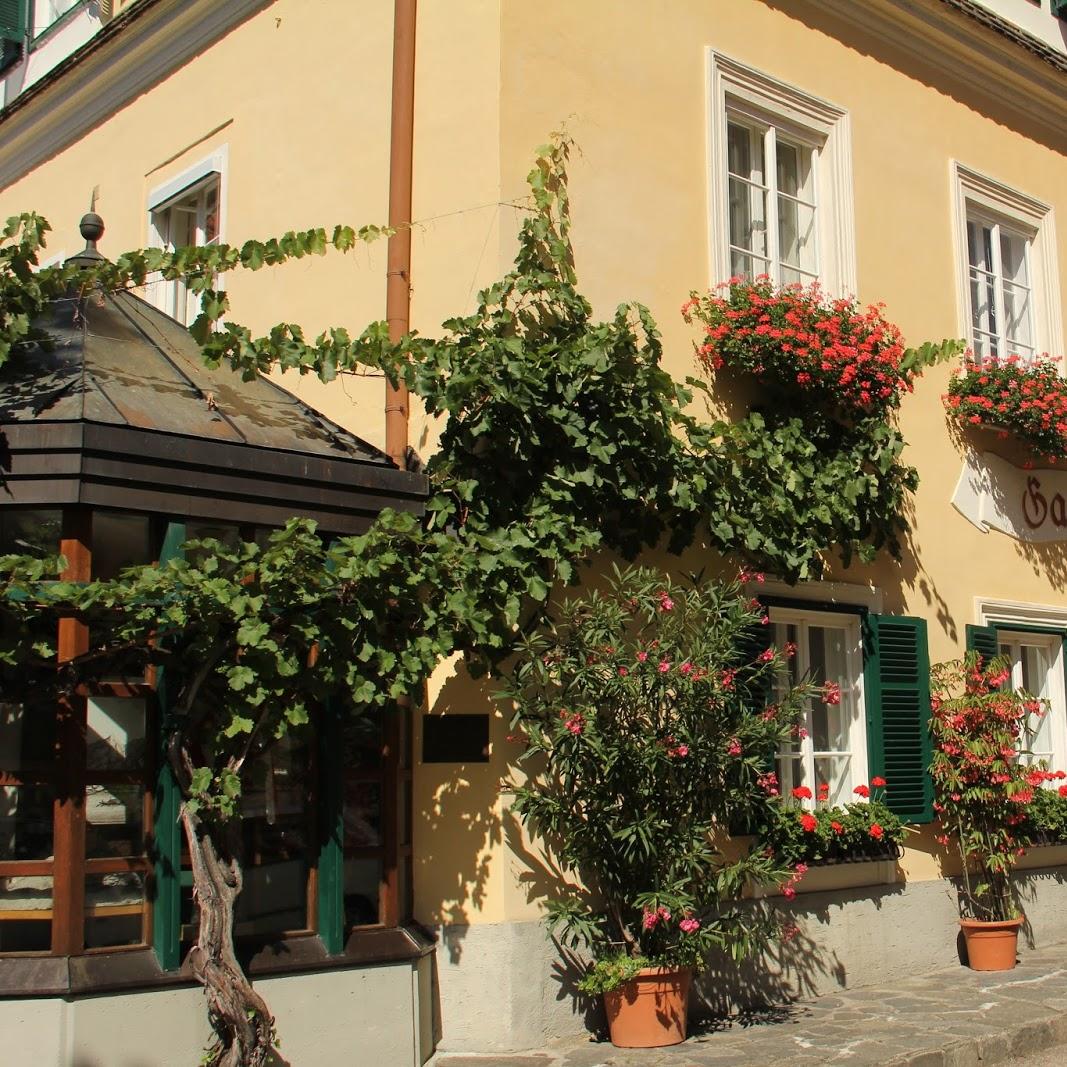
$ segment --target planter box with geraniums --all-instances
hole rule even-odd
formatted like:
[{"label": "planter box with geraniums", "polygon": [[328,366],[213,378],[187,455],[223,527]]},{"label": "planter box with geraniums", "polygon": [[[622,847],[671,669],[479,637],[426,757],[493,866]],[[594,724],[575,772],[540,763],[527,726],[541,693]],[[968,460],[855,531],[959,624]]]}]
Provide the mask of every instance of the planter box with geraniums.
[{"label": "planter box with geraniums", "polygon": [[1067,457],[1067,381],[1061,376],[1058,363],[1045,358],[1027,362],[1014,354],[1003,358],[987,357],[979,362],[972,357],[968,358],[959,374],[953,377],[944,401],[949,414],[961,427],[986,426],[1010,435],[1022,444],[1035,456],[1054,461]]},{"label": "planter box with geraniums", "polygon": [[1011,875],[1018,858],[1031,842],[1030,808],[1051,772],[1019,761],[1019,738],[1026,735],[1027,719],[1045,713],[1044,703],[1025,693],[1003,689],[1010,677],[1007,661],[998,658],[985,661],[978,652],[969,652],[965,659],[935,665],[931,672],[933,756],[930,768],[935,788],[935,808],[943,828],[942,845],[954,839],[962,861],[961,924],[966,941],[969,965],[977,970],[1001,970],[1014,968],[1019,927],[1024,921],[1012,892]]},{"label": "planter box with geraniums", "polygon": [[736,582],[675,585],[657,571],[635,569],[616,575],[603,592],[564,602],[553,625],[523,647],[507,687],[517,729],[526,746],[518,764],[528,777],[516,783],[514,809],[569,879],[561,894],[547,905],[551,929],[561,929],[567,945],[587,949],[595,960],[580,983],[584,992],[603,993],[613,1041],[628,1046],[662,1045],[684,1040],[689,976],[712,948],[724,949],[738,959],[779,933],[775,920],[738,904],[746,883],[779,885],[794,872],[784,862],[760,852],[731,860],[716,847],[716,834],[741,820],[753,821],[777,802],[761,784],[768,761],[795,727],[801,704],[815,689],[806,682],[767,707],[762,695],[783,657],[761,640],[766,616]]},{"label": "planter box with geraniums", "polygon": [[[808,866],[854,863],[897,859],[908,830],[901,818],[890,810],[884,799],[886,780],[876,776],[870,784],[855,787],[856,801],[840,805],[830,805],[827,798],[828,786],[817,786],[815,795],[806,787],[796,787],[778,810],[773,811],[757,833],[753,848],[770,850],[775,858],[804,872]],[[784,890],[787,898],[795,894],[790,884]],[[807,808],[800,805],[812,801],[815,807]]]}]

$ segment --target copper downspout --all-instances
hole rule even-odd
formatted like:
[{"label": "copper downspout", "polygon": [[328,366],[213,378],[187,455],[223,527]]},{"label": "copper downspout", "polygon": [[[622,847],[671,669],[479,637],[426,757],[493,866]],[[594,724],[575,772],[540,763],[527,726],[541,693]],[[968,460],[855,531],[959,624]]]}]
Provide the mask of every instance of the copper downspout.
[{"label": "copper downspout", "polygon": [[[389,225],[394,231],[388,242],[386,312],[390,341],[397,341],[410,331],[410,302],[411,233],[416,15],[417,0],[395,0],[390,160]],[[395,387],[386,381],[385,416],[386,453],[401,470],[405,469],[408,444],[409,397],[406,385],[402,383]]]}]

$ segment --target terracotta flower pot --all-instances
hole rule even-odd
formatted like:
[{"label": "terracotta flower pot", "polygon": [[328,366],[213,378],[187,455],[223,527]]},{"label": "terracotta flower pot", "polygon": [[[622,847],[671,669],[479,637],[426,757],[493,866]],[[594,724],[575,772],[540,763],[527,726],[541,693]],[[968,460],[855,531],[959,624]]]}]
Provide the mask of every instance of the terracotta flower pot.
[{"label": "terracotta flower pot", "polygon": [[611,1040],[615,1046],[627,1048],[647,1048],[671,1045],[684,1041],[686,1037],[688,999],[692,969],[644,968],[636,976],[615,989],[603,994]]},{"label": "terracotta flower pot", "polygon": [[1008,970],[1015,968],[1016,962],[1018,931],[1025,919],[1019,917],[1001,921],[985,921],[969,919],[959,919],[963,931],[967,949],[968,963],[971,969],[985,971]]}]

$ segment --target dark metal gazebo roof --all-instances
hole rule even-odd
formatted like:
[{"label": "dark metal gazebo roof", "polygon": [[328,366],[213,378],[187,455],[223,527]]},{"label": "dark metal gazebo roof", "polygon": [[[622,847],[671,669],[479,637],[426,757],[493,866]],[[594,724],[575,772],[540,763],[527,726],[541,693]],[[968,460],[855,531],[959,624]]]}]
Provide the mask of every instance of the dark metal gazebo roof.
[{"label": "dark metal gazebo roof", "polygon": [[[421,513],[428,487],[425,476],[396,469],[386,455],[334,423],[264,376],[247,382],[227,367],[209,369],[202,362],[197,344],[182,325],[132,293],[93,293],[56,302],[41,325],[53,339],[53,346],[18,346],[0,372],[0,504],[81,504],[273,526],[296,514],[315,518],[325,530],[342,533],[362,531],[384,506]],[[78,261],[97,259],[92,225],[82,231],[91,242]]]}]

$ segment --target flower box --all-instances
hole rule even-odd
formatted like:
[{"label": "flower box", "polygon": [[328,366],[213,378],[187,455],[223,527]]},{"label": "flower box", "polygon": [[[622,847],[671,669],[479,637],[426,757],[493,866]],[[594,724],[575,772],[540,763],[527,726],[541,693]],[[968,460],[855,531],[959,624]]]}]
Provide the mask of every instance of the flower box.
[{"label": "flower box", "polygon": [[1026,363],[1016,356],[1010,355],[1003,359],[991,358],[979,362],[973,358],[967,360],[960,374],[953,378],[943,400],[950,417],[961,429],[988,430],[1002,436],[1007,434],[1024,446],[1031,455],[1046,458],[1051,462],[1067,457],[1067,382],[1060,375],[1059,364],[1046,358]]}]

